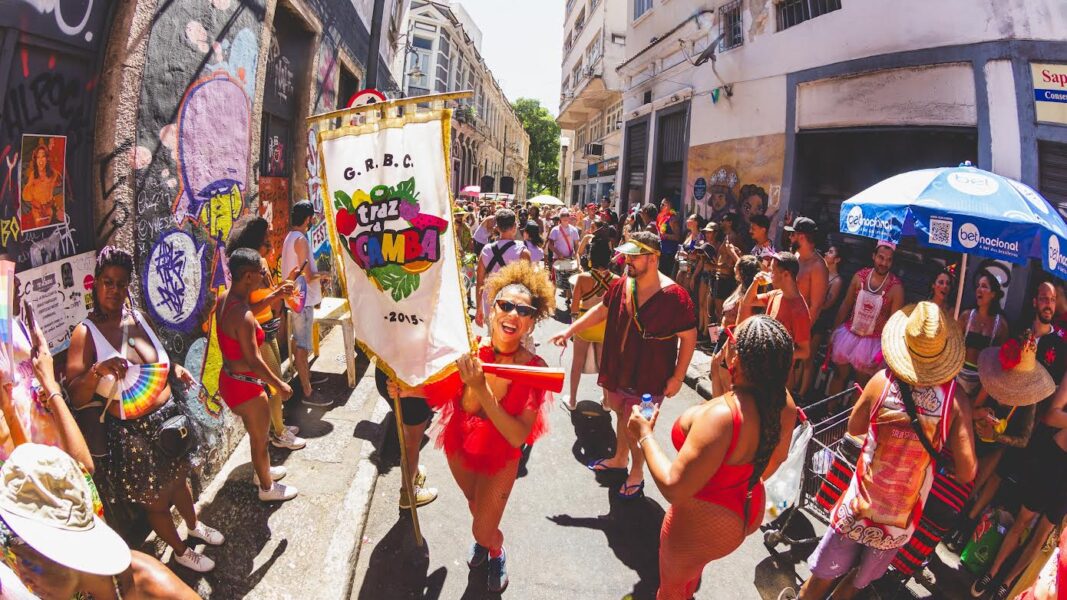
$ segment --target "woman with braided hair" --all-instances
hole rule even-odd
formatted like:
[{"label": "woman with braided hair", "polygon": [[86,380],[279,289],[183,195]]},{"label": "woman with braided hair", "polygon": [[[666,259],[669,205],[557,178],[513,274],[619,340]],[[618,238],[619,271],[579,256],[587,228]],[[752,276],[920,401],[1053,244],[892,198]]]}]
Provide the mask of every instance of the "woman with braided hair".
[{"label": "woman with braided hair", "polygon": [[672,463],[652,435],[659,410],[647,421],[635,406],[628,423],[631,439],[637,441],[632,451],[643,453],[652,477],[670,505],[661,530],[659,562],[660,582],[657,600],[691,599],[706,563],[731,554],[761,524],[765,499],[761,479],[774,473],[786,456],[798,410],[786,389],[786,380],[793,357],[793,340],[780,322],[759,314],[741,323],[734,332],[727,328],[729,340],[725,360],[734,380],[733,391],[685,411],[671,429],[671,439],[679,455]]}]

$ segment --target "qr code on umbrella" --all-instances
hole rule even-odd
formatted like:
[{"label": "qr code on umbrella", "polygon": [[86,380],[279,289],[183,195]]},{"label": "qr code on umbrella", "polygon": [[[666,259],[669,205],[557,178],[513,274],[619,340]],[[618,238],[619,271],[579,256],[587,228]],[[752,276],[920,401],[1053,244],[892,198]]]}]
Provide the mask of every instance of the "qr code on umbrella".
[{"label": "qr code on umbrella", "polygon": [[931,217],[929,231],[929,243],[939,245],[950,247],[952,246],[953,228],[953,223],[952,219],[941,218],[937,217]]}]

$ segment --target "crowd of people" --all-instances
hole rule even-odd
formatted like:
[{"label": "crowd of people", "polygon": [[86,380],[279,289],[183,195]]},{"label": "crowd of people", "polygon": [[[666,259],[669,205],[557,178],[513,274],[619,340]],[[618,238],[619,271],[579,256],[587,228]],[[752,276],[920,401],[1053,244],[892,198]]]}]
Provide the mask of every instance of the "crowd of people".
[{"label": "crowd of people", "polygon": [[[563,409],[576,410],[581,375],[596,375],[601,405],[616,418],[615,453],[586,465],[593,472],[615,471],[622,483],[611,492],[622,501],[642,497],[648,477],[669,503],[659,535],[659,600],[692,598],[706,564],[726,557],[765,522],[764,484],[788,458],[795,425],[820,416],[803,410],[825,396],[840,399],[829,411],[849,413],[844,445],[856,448],[845,485],[831,501],[828,529],[809,559],[810,578],[780,598],[850,598],[876,581],[897,586],[913,577],[933,579],[925,567],[942,539],[974,574],[974,598],[1053,598],[1067,555],[1055,554],[1046,573],[1036,573],[1059,542],[1067,507],[1067,362],[1067,295],[1061,282],[1050,279],[1034,288],[1032,320],[1010,319],[1003,310],[1004,284],[987,268],[966,275],[949,266],[936,274],[925,293],[911,299],[893,268],[897,247],[890,241],[871,242],[870,264],[844,279],[845,243],[825,236],[814,219],[789,215],[781,240],[774,240],[767,216],[725,214],[710,223],[695,213],[683,221],[668,200],[638,207],[621,218],[607,200],[575,208],[459,203],[453,219],[460,249],[471,269],[470,308],[483,334],[449,377],[413,389],[378,373],[379,390],[402,408],[410,489],[400,489],[399,507],[423,506],[439,497],[419,462],[420,442],[433,418],[456,486],[469,503],[472,539],[467,565],[485,569],[488,590],[502,593],[509,584],[502,520],[524,451],[544,435],[551,395],[533,385],[486,374],[484,363],[545,366],[532,335],[537,323],[561,313],[566,326],[549,343],[574,349]],[[129,253],[107,246],[99,252],[93,284],[93,313],[73,331],[61,386],[46,343],[29,307],[17,301],[12,356],[0,356],[4,437],[0,446],[0,584],[6,597],[176,598],[197,597],[165,565],[128,547],[106,522],[102,500],[138,506],[180,566],[203,573],[215,563],[192,544],[224,545],[225,535],[198,519],[189,477],[196,430],[171,388],[199,386],[190,372],[171,360],[150,323],[129,301],[135,265]],[[315,268],[306,233],[313,211],[308,203],[296,203],[275,278],[268,221],[248,216],[236,223],[225,246],[230,284],[216,300],[213,321],[223,360],[218,395],[248,430],[253,483],[262,502],[289,501],[299,491],[280,482],[287,470],[270,464],[268,444],[297,451],[306,444],[283,419],[282,405],[294,392],[281,373],[278,339],[283,311],[292,310],[294,361],[305,404],[321,405],[307,364],[313,310],[327,276]],[[697,350],[711,355],[712,399],[687,408],[670,427],[671,456],[654,436],[661,404],[678,394]],[[965,311],[955,313],[958,286],[967,286]],[[174,508],[184,521],[185,540],[171,517]],[[305,302],[283,306],[304,286]]]}]

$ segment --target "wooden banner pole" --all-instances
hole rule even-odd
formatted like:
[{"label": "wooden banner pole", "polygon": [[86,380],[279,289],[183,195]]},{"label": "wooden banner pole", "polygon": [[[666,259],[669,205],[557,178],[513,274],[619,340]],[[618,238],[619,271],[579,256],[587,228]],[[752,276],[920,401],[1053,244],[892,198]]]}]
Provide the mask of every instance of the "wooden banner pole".
[{"label": "wooden banner pole", "polygon": [[392,398],[394,406],[394,412],[400,449],[400,464],[403,489],[409,501],[414,533],[417,546],[421,548],[424,544],[417,512],[417,503],[414,488],[413,475],[409,472],[407,458],[407,454],[404,431],[402,403],[399,396]]}]

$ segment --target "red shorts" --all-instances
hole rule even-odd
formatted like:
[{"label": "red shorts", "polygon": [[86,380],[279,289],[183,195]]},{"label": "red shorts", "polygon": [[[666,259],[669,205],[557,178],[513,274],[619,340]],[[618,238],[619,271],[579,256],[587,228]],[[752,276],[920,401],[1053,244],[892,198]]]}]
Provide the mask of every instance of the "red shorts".
[{"label": "red shorts", "polygon": [[[259,379],[251,372],[234,372],[238,379],[225,370],[221,370],[219,376],[219,394],[226,405],[232,409],[262,394],[267,394],[267,384]],[[244,379],[252,379],[259,383],[248,381]]]}]

